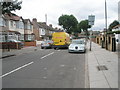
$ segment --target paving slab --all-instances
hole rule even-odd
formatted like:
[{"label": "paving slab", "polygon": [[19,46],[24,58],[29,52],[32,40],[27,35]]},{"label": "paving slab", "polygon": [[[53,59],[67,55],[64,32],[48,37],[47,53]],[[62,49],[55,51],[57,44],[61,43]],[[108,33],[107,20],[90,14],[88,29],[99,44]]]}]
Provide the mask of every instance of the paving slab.
[{"label": "paving slab", "polygon": [[[101,48],[101,46],[93,42],[92,43],[91,51],[89,51],[90,45],[89,41],[87,44],[88,51],[87,54],[88,70],[89,74],[88,72],[89,76],[88,74],[89,78],[90,88],[118,88],[118,54],[115,53],[117,52],[112,52],[105,49],[106,48]],[[99,66],[103,66],[107,67],[108,70],[98,70],[97,66],[98,67]]]}]

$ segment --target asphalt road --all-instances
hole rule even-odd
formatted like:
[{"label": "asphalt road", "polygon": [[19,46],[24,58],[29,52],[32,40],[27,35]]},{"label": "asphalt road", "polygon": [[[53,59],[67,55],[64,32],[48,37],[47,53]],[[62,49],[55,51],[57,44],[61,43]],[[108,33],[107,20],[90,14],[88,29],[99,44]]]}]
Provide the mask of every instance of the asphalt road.
[{"label": "asphalt road", "polygon": [[33,52],[21,54],[19,55],[6,58],[3,59],[2,64],[2,70],[3,72],[1,77],[0,78],[2,78],[2,87],[5,88],[84,88],[85,86],[85,54],[83,53],[68,53],[67,49],[57,50],[50,49],[46,49],[44,50],[38,50]]}]

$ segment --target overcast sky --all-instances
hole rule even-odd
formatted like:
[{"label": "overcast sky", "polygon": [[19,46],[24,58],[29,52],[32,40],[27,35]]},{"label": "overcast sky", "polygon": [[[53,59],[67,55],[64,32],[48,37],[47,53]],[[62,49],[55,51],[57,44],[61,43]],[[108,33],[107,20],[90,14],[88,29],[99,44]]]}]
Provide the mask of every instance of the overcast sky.
[{"label": "overcast sky", "polygon": [[[73,14],[79,22],[82,20],[88,19],[88,15],[95,15],[95,25],[93,27],[94,30],[102,30],[105,26],[105,18],[104,20],[105,14],[104,15],[105,9],[105,0],[21,0],[23,1],[22,5],[22,9],[18,11],[18,9],[15,13],[20,16],[21,16],[25,19],[26,19],[30,18],[28,19],[32,20],[32,18],[37,18],[37,20],[41,22],[45,22],[45,14],[47,14],[47,23],[48,25],[51,24],[54,26],[52,27],[58,27],[58,19],[63,13],[63,15],[66,14],[70,15]],[[107,7],[108,21],[108,25],[115,20],[118,20],[118,3],[120,0],[106,0],[107,2]]]}]

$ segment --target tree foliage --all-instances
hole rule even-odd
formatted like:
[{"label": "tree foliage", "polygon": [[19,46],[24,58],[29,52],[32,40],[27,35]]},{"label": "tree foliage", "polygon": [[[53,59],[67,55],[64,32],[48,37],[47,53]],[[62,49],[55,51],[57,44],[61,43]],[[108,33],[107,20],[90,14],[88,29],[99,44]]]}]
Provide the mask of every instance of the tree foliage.
[{"label": "tree foliage", "polygon": [[88,25],[88,20],[82,20],[78,25],[78,29],[80,33],[82,29],[85,33],[86,31],[86,35],[88,35],[88,28],[92,28],[90,27],[92,26]]},{"label": "tree foliage", "polygon": [[116,20],[114,20],[109,26],[108,30],[111,31],[112,31],[113,27],[114,27],[120,23]]},{"label": "tree foliage", "polygon": [[11,11],[20,10],[21,8],[22,1],[14,0],[8,1],[10,2],[3,0],[4,1],[0,2],[1,8],[2,6],[2,14],[9,13],[11,13]]},{"label": "tree foliage", "polygon": [[76,18],[72,15],[63,15],[59,17],[58,21],[60,26],[62,26],[66,31],[66,32],[70,33],[78,31],[77,30],[77,26],[78,22]]}]

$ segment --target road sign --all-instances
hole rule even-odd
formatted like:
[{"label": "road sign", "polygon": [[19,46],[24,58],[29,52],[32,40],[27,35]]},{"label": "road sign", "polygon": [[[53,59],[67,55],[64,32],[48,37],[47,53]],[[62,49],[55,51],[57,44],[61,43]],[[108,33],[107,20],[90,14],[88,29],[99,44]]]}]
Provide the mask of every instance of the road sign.
[{"label": "road sign", "polygon": [[88,17],[89,25],[94,25],[95,17],[95,15],[89,15]]}]

